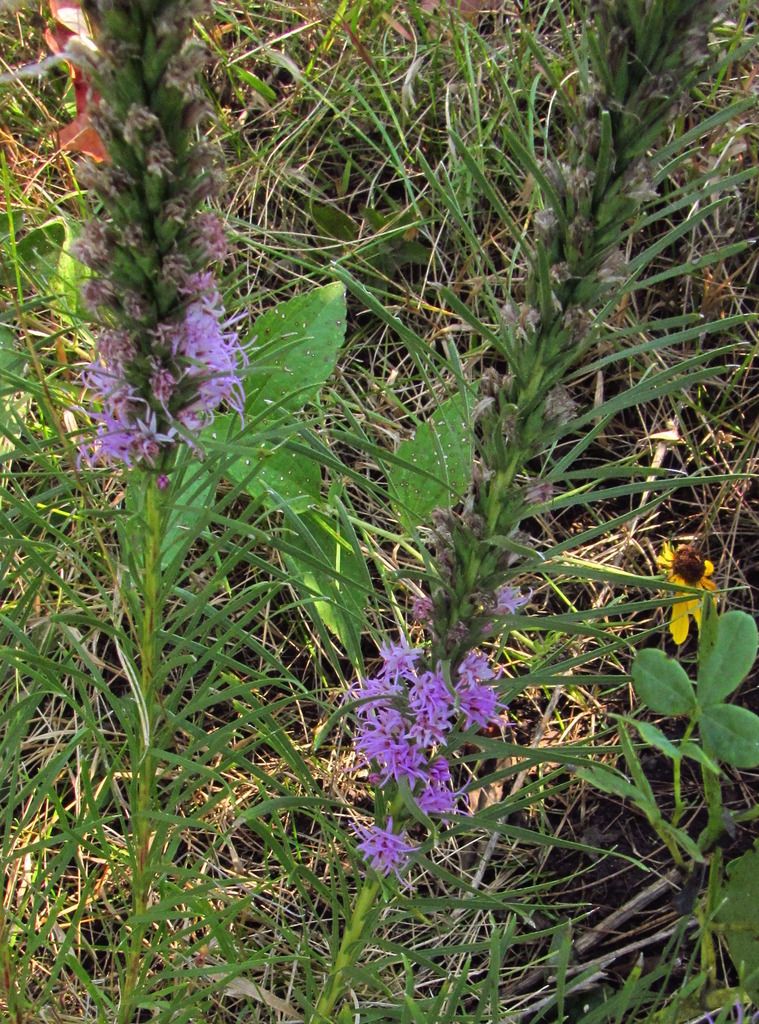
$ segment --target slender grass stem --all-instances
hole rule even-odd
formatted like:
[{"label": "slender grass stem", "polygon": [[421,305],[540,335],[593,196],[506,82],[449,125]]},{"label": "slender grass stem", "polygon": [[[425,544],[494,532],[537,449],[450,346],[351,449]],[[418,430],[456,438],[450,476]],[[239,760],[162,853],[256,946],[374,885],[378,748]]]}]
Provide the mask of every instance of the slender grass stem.
[{"label": "slender grass stem", "polygon": [[[673,775],[674,809],[672,819],[672,825],[677,827],[685,812],[686,806],[682,794],[682,760],[675,760],[673,764]],[[683,742],[688,741],[695,727],[695,722],[690,722],[683,737]]]},{"label": "slender grass stem", "polygon": [[709,851],[717,842],[724,830],[723,811],[724,807],[721,788],[719,782],[719,777],[711,770],[702,764],[702,779],[708,814],[707,825],[699,841],[702,850]]}]

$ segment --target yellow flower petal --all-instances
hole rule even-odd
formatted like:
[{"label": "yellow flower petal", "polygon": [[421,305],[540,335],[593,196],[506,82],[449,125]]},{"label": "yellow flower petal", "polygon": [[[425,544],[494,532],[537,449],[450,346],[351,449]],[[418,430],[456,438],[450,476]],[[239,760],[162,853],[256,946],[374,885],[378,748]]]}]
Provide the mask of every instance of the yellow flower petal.
[{"label": "yellow flower petal", "polygon": [[667,570],[671,567],[674,557],[674,552],[671,546],[668,542],[664,542],[662,547],[661,554],[657,556],[657,563],[662,570]]},{"label": "yellow flower petal", "polygon": [[685,609],[685,613],[692,616],[698,625],[700,623],[701,605],[701,598],[693,598],[686,601],[682,602],[682,607]]},{"label": "yellow flower petal", "polygon": [[688,602],[681,602],[673,607],[672,612],[672,616],[669,628],[674,641],[678,645],[683,644],[687,638],[689,630]]}]

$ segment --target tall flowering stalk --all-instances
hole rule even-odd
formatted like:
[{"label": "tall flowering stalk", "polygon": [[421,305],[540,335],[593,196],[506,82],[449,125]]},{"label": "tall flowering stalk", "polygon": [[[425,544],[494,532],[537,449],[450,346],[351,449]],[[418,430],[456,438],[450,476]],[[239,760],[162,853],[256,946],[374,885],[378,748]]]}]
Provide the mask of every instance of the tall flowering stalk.
[{"label": "tall flowering stalk", "polygon": [[243,357],[238,337],[226,315],[212,270],[227,254],[223,226],[215,215],[200,210],[220,183],[212,149],[198,138],[197,128],[208,112],[196,80],[202,54],[191,36],[192,20],[205,6],[195,0],[139,0],[97,0],[87,5],[96,51],[70,45],[68,55],[79,64],[91,84],[91,122],[104,144],[107,159],[82,165],[80,179],[98,203],[98,210],[73,247],[74,254],[93,271],[82,292],[95,320],[96,355],[82,375],[96,430],[81,444],[82,463],[130,468],[129,485],[140,492],[136,556],[140,566],[135,588],[141,604],[137,639],[140,663],[132,678],[139,723],[130,787],[132,906],[117,1019],[119,1024],[133,1021],[151,958],[146,922],[163,845],[156,837],[155,815],[160,764],[156,738],[160,725],[159,692],[164,594],[161,572],[161,554],[166,525],[169,476],[180,444],[199,449],[199,432],[210,423],[222,402],[242,413],[243,395],[240,373]]},{"label": "tall flowering stalk", "polygon": [[565,104],[570,127],[565,157],[533,166],[542,207],[534,217],[530,267],[522,295],[504,304],[501,352],[509,367],[505,374],[486,370],[477,410],[477,460],[466,510],[440,510],[435,517],[437,581],[433,581],[431,622],[435,657],[456,662],[486,634],[497,593],[523,549],[517,527],[535,503],[550,499],[552,487],[548,481],[519,486],[516,479],[574,417],[574,404],[562,382],[596,342],[597,315],[628,275],[622,245],[628,226],[644,199],[656,197],[651,178],[656,159],[648,151],[667,126],[706,57],[709,28],[722,5],[715,0],[593,0],[586,36],[587,68],[580,68],[577,101]]},{"label": "tall flowering stalk", "polygon": [[[532,506],[551,497],[549,480],[519,487],[517,478],[573,418],[574,406],[562,382],[594,344],[593,322],[628,274],[620,241],[643,200],[654,196],[650,151],[705,60],[709,28],[722,6],[713,0],[592,0],[585,42],[587,65],[580,70],[576,101],[565,103],[570,130],[564,159],[538,164],[515,137],[506,136],[515,156],[533,177],[543,205],[536,217],[524,292],[505,304],[499,354],[507,362],[507,372],[486,371],[477,408],[476,460],[469,497],[462,508],[436,510],[432,525],[436,547],[429,595],[417,601],[417,611],[429,628],[431,644],[424,657],[437,682],[423,684],[430,701],[413,697],[420,678],[417,660],[404,667],[402,684],[384,669],[378,680],[364,680],[351,695],[359,701],[357,748],[370,766],[391,810],[384,821],[360,832],[360,849],[369,870],[313,1018],[314,1024],[331,1022],[346,985],[347,969],[358,960],[367,940],[374,901],[381,890],[379,875],[402,874],[413,852],[403,832],[409,818],[409,795],[419,804],[440,799],[444,814],[455,811],[456,797],[440,751],[451,738],[455,718],[460,728],[489,723],[497,711],[497,693],[476,647],[499,629],[499,616],[515,614],[526,598],[509,585],[517,555],[527,553],[517,528]],[[481,718],[467,713],[466,680],[474,664],[481,674],[472,680],[481,701]],[[420,750],[430,740],[437,749]]]},{"label": "tall flowering stalk", "polygon": [[97,319],[96,356],[83,377],[93,401],[96,434],[81,447],[84,458],[93,463],[106,462],[148,469],[160,477],[169,471],[179,444],[198,446],[197,436],[223,402],[242,412],[243,395],[239,371],[243,358],[237,334],[225,316],[221,297],[211,269],[227,255],[225,233],[218,217],[199,208],[217,189],[219,174],[211,147],[196,138],[196,128],[208,112],[195,78],[202,55],[189,34],[192,17],[203,9],[202,2],[155,2],[131,3],[101,0],[91,8],[97,54],[81,48],[72,54],[87,70],[95,97],[90,119],[106,146],[108,161],[83,165],[79,178],[97,197],[102,208],[73,246],[73,254],[94,272],[83,288],[83,298]]}]

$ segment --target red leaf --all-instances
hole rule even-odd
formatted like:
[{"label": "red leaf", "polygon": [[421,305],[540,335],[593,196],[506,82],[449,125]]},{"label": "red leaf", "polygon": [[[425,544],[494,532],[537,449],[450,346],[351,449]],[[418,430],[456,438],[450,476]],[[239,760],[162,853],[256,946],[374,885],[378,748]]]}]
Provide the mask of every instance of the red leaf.
[{"label": "red leaf", "polygon": [[[106,161],[108,156],[102,141],[90,121],[88,110],[90,100],[97,100],[97,96],[91,89],[87,78],[77,66],[68,63],[74,88],[77,115],[74,121],[60,130],[58,134],[59,145],[62,150],[84,153],[99,162]],[[61,53],[71,38],[91,39],[84,14],[75,0],[48,0],[51,12],[58,23],[53,30],[45,30],[45,40],[53,53]]]}]

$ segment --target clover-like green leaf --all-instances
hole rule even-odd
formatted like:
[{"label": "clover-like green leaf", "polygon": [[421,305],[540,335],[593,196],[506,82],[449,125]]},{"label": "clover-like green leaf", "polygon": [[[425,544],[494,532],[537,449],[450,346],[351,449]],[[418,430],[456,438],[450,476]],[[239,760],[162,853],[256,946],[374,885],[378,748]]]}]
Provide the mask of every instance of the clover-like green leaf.
[{"label": "clover-like green leaf", "polygon": [[721,615],[717,620],[715,642],[700,657],[698,676],[698,696],[700,704],[705,705],[721,702],[738,687],[748,674],[756,658],[759,640],[755,620],[745,612],[734,610]]},{"label": "clover-like green leaf", "polygon": [[391,497],[402,521],[410,529],[428,520],[431,512],[437,507],[450,507],[464,492],[471,476],[472,460],[472,434],[465,394],[459,394],[441,403],[427,422],[419,425],[413,438],[403,442],[399,447],[395,459],[388,469]]},{"label": "clover-like green leaf", "polygon": [[642,702],[655,713],[668,715],[681,715],[692,714],[696,707],[696,702],[693,684],[679,663],[660,650],[651,648],[639,652],[634,661],[631,670],[635,691]]},{"label": "clover-like green leaf", "polygon": [[340,283],[333,283],[297,296],[263,313],[257,320],[253,329],[255,344],[245,384],[247,394],[246,417],[257,425],[268,418],[279,419],[285,414],[297,411],[316,398],[321,387],[333,373],[345,337],[346,321],[345,287]]},{"label": "clover-like green leaf", "polygon": [[704,709],[700,721],[701,736],[707,753],[719,760],[738,768],[751,768],[759,766],[759,716],[744,708],[731,705],[715,704]]}]

